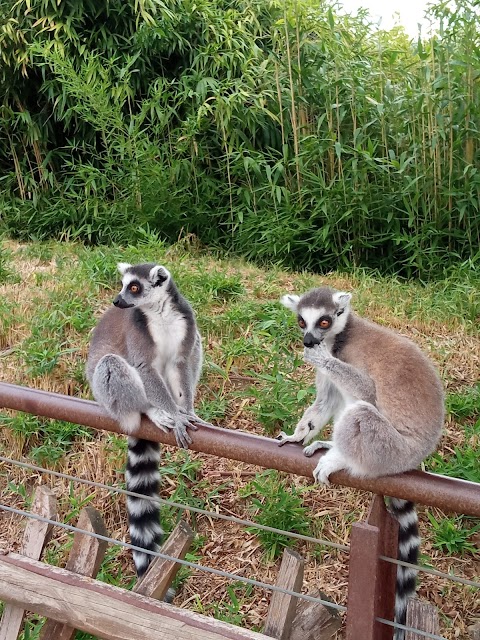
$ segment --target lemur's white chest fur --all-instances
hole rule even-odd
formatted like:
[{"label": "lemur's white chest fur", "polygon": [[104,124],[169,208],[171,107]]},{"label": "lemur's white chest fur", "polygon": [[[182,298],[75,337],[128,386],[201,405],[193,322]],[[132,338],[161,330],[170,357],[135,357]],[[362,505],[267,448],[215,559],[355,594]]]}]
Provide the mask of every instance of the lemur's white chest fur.
[{"label": "lemur's white chest fur", "polygon": [[148,329],[155,345],[155,354],[153,362],[155,368],[163,374],[167,365],[176,361],[178,354],[186,336],[187,327],[184,316],[176,310],[167,302],[160,313],[152,309],[143,310],[147,319]]}]

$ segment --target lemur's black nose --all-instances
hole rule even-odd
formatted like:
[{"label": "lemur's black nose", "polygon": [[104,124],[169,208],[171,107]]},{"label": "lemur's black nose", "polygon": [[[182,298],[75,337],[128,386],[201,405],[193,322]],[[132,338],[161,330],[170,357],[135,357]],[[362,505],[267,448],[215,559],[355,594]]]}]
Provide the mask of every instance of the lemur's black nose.
[{"label": "lemur's black nose", "polygon": [[113,303],[116,307],[124,309],[127,308],[134,306],[133,304],[130,304],[125,301],[123,297],[119,294],[118,294],[113,301]]},{"label": "lemur's black nose", "polygon": [[308,348],[311,348],[318,344],[320,344],[320,341],[316,338],[309,332],[305,334],[303,342],[304,346]]}]

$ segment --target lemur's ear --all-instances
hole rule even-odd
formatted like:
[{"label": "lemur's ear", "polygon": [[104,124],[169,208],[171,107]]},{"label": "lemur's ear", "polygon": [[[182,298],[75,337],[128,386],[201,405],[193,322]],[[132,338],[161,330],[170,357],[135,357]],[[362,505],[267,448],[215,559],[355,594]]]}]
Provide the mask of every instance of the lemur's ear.
[{"label": "lemur's ear", "polygon": [[282,297],[280,301],[281,303],[282,304],[293,312],[296,313],[300,296],[292,294],[287,294]]},{"label": "lemur's ear", "polygon": [[117,263],[117,268],[121,275],[123,276],[128,269],[131,268],[132,265],[128,263],[120,262],[121,263]]},{"label": "lemur's ear", "polygon": [[349,293],[338,291],[333,294],[333,299],[334,303],[338,306],[340,310],[343,310],[347,308],[350,302],[352,295]]},{"label": "lemur's ear", "polygon": [[153,286],[160,286],[171,277],[169,271],[165,267],[160,265],[157,265],[151,269],[149,273],[149,279]]}]

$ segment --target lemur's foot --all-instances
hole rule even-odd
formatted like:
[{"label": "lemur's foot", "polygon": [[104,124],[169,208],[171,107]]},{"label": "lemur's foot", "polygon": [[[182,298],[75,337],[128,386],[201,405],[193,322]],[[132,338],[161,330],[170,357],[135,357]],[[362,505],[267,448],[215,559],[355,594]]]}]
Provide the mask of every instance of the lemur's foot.
[{"label": "lemur's foot", "polygon": [[299,442],[303,440],[304,436],[295,432],[291,435],[287,435],[283,430],[282,433],[281,431],[277,437],[276,435],[276,440],[278,440],[278,446],[282,446],[285,444],[290,442],[295,443]]},{"label": "lemur's foot", "polygon": [[190,417],[182,414],[178,414],[174,417],[175,423],[173,428],[177,444],[181,448],[189,449],[187,447],[191,444],[192,440],[190,436],[187,431],[187,427],[194,431],[198,428],[190,421]]},{"label": "lemur's foot", "polygon": [[196,426],[192,424],[193,416],[187,415],[180,413],[173,415],[170,414],[166,411],[157,407],[153,407],[146,411],[146,414],[153,423],[164,432],[168,433],[173,430],[175,434],[177,445],[182,448],[188,448],[188,446],[192,441],[187,431],[187,427],[193,430],[197,430]]},{"label": "lemur's foot", "polygon": [[183,409],[179,409],[179,412],[184,416],[191,422],[201,426],[209,426],[207,427],[213,426],[211,423],[207,422],[200,418],[194,413]]},{"label": "lemur's foot", "polygon": [[317,441],[304,448],[304,456],[311,457],[316,452],[321,449],[330,449],[334,446],[332,441]]},{"label": "lemur's foot", "polygon": [[346,465],[344,458],[338,451],[333,448],[331,448],[319,461],[313,473],[315,479],[319,484],[330,485],[329,476],[337,471],[344,469]]},{"label": "lemur's foot", "polygon": [[152,407],[145,412],[147,416],[155,425],[155,426],[168,433],[175,426],[175,422],[173,417],[169,413],[164,410],[157,407]]}]

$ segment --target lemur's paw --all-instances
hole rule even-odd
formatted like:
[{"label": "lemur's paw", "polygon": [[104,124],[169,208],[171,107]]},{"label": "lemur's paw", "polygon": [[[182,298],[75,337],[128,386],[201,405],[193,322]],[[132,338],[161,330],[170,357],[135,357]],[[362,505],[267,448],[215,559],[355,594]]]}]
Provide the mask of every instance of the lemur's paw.
[{"label": "lemur's paw", "polygon": [[279,442],[279,447],[289,442],[298,443],[303,442],[305,445],[315,434],[315,427],[312,420],[308,419],[308,413],[307,417],[303,416],[296,426],[293,435],[287,435],[283,430],[276,438]]},{"label": "lemur's paw", "polygon": [[152,407],[145,412],[147,416],[155,425],[155,426],[168,433],[175,426],[175,422],[173,417],[167,412],[157,407]]},{"label": "lemur's paw", "polygon": [[313,477],[317,483],[322,484],[328,486],[330,485],[329,479],[328,479],[330,474],[327,468],[327,470],[323,469],[320,463],[316,466],[316,467],[313,473]]},{"label": "lemur's paw", "polygon": [[334,444],[330,441],[317,441],[304,448],[303,452],[305,456],[310,457],[314,455],[318,450],[323,449],[331,449]]},{"label": "lemur's paw", "polygon": [[278,446],[282,446],[287,443],[292,442],[294,443],[299,442],[303,439],[303,436],[299,436],[295,433],[291,435],[288,435],[283,431],[278,434],[275,439],[278,441]]},{"label": "lemur's paw", "polygon": [[187,416],[180,414],[176,414],[175,421],[174,432],[177,444],[181,448],[189,449],[187,447],[191,444],[192,440],[190,436],[187,431],[187,427],[194,431],[198,428],[193,424],[192,424]]},{"label": "lemur's paw", "polygon": [[184,416],[192,423],[194,423],[201,426],[206,426],[208,427],[215,426],[210,423],[198,417],[195,413],[191,413],[183,409],[179,409],[180,413]]},{"label": "lemur's paw", "polygon": [[329,479],[330,475],[338,471],[343,469],[347,466],[345,460],[338,450],[331,448],[319,461],[313,473],[314,478],[318,483],[328,485],[330,484]]},{"label": "lemur's paw", "polygon": [[316,367],[320,368],[324,367],[327,361],[332,358],[332,357],[325,343],[323,342],[310,348],[304,347],[304,360],[312,364]]}]

